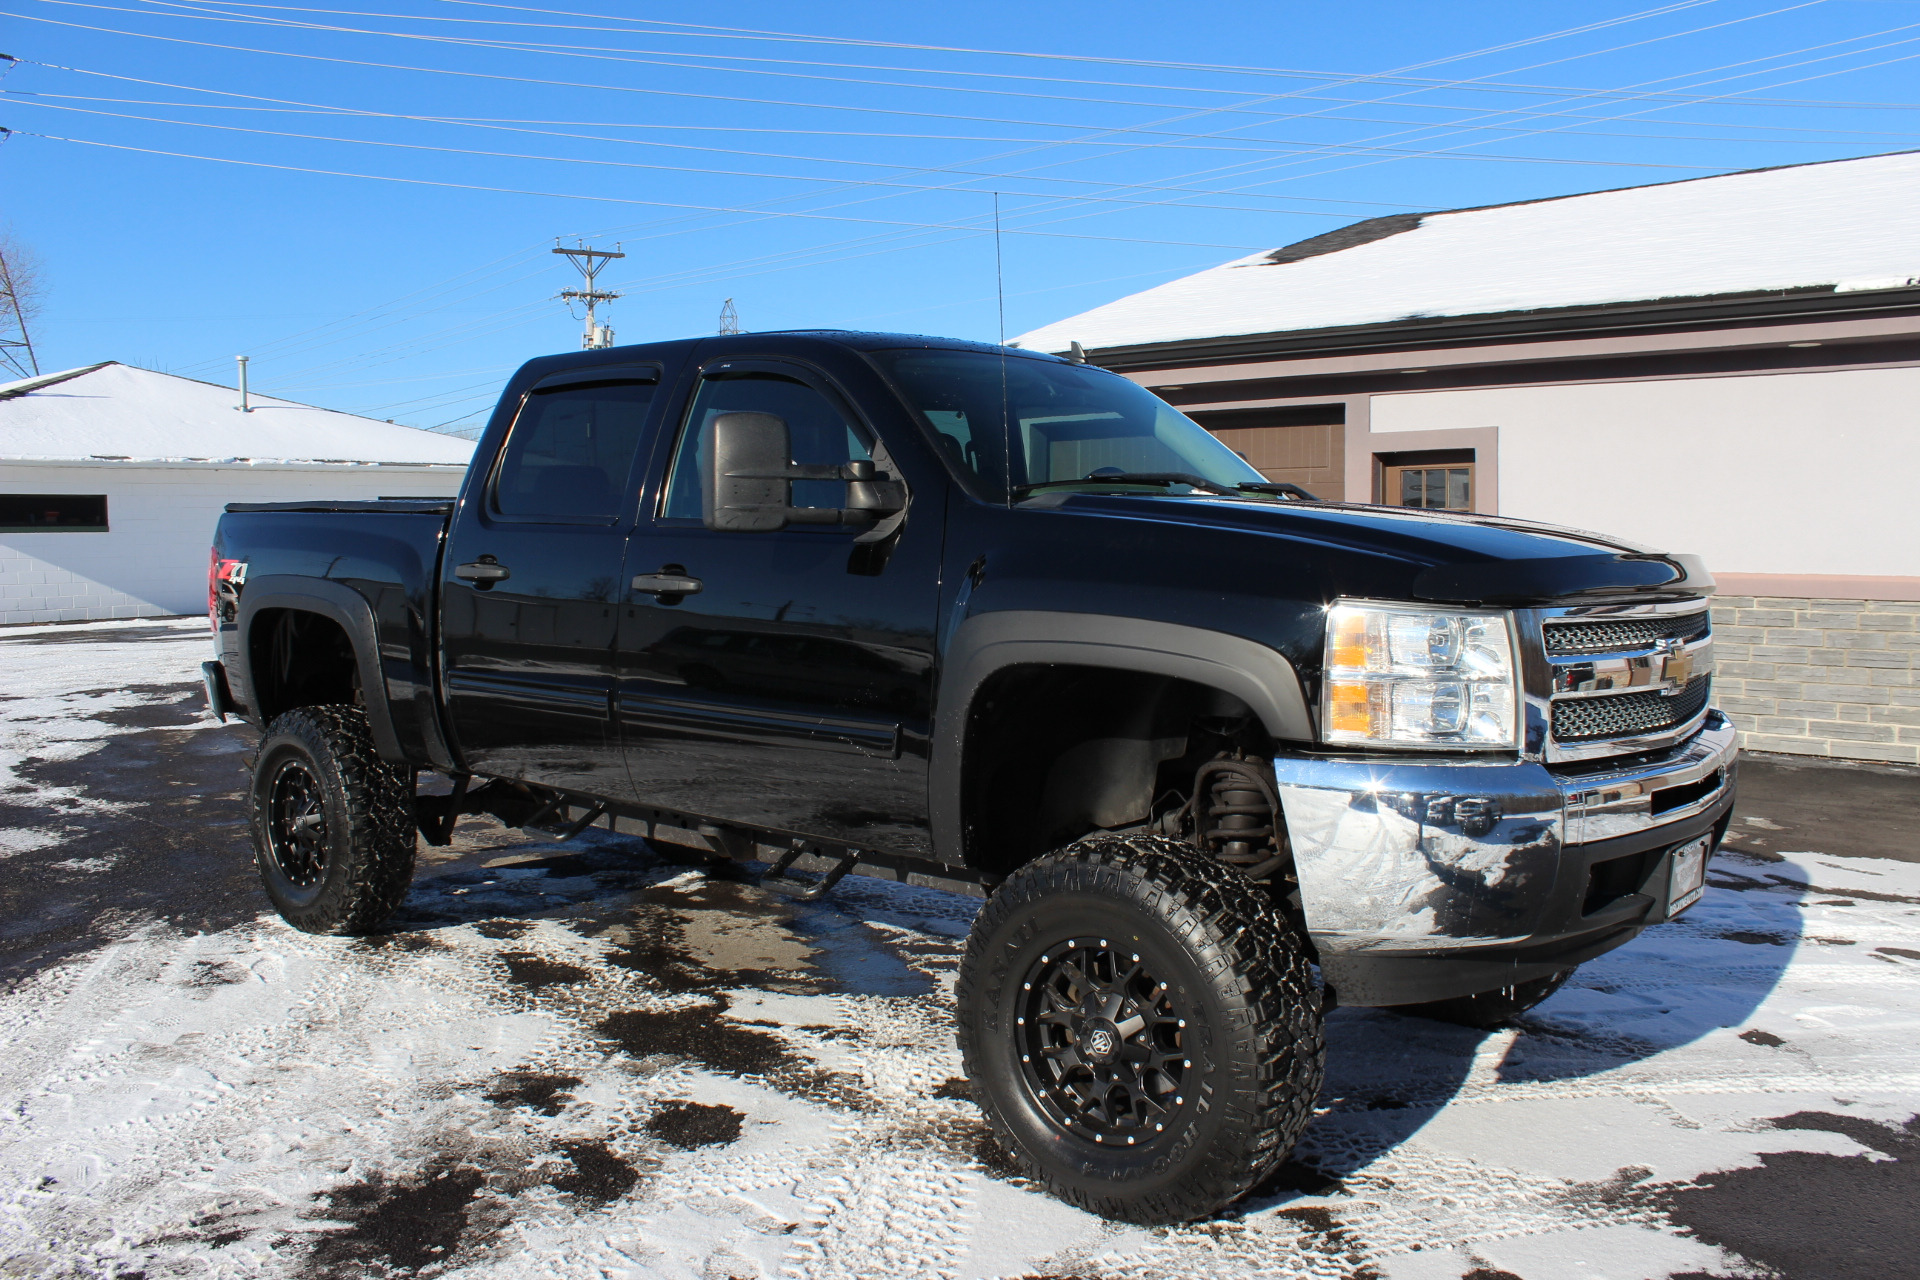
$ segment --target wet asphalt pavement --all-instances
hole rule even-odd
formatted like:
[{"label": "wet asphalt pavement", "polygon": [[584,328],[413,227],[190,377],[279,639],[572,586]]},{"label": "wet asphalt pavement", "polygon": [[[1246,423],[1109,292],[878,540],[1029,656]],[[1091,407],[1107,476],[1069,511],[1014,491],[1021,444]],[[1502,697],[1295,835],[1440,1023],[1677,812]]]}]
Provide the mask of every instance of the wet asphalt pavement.
[{"label": "wet asphalt pavement", "polygon": [[[858,1025],[795,1023],[781,1002],[840,992],[862,1002],[939,1000],[973,903],[923,893],[915,928],[875,934],[880,888],[869,883],[839,903],[799,904],[759,892],[744,871],[678,850],[607,838],[566,847],[474,817],[446,850],[421,846],[415,892],[384,934],[350,946],[371,961],[452,959],[466,936],[485,940],[500,990],[531,1007],[566,1008],[595,1042],[624,1062],[678,1061],[840,1114],[899,1109],[838,1067],[836,1055],[872,1034]],[[1284,1274],[1401,1280],[1550,1280],[1557,1276],[1742,1276],[1818,1280],[1920,1277],[1920,1113],[1904,1124],[1815,1105],[1797,1084],[1760,1126],[1839,1144],[1782,1150],[1664,1183],[1621,1158],[1618,1173],[1536,1193],[1595,1224],[1654,1223],[1704,1252],[1693,1270],[1482,1248],[1464,1266],[1419,1243],[1373,1259],[1364,1226],[1322,1205],[1361,1195],[1382,1166],[1380,1147],[1323,1132],[1253,1199],[1292,1232],[1304,1262]],[[206,726],[197,687],[164,681],[118,685],[115,705],[96,713],[103,737],[88,749],[23,754],[0,801],[0,829],[43,833],[0,863],[0,993],[17,992],[137,931],[158,928],[189,938],[247,932],[267,908],[254,877],[243,792],[254,732],[244,725]],[[361,1168],[307,1195],[330,1229],[314,1237],[277,1237],[300,1258],[288,1275],[342,1277],[443,1274],[454,1258],[499,1257],[516,1205],[535,1193],[596,1213],[645,1191],[679,1153],[740,1149],[756,1110],[734,1093],[681,1089],[622,1133],[581,1131],[548,1139],[540,1175],[507,1174],[468,1147],[428,1153],[403,1170]],[[1737,894],[1774,893],[1792,852],[1816,848],[1833,857],[1920,862],[1920,771],[1748,756],[1729,859],[1716,862],[1716,887]],[[1444,1125],[1438,1109],[1486,1051],[1478,1035],[1357,1010],[1334,1015],[1334,1046],[1372,1054],[1365,1072],[1329,1083],[1329,1106],[1370,1116],[1387,1148]],[[889,1142],[916,1144],[1013,1186],[950,1069],[937,1069],[910,1088],[927,1102]],[[598,1088],[591,1069],[531,1060],[487,1075],[474,1104],[538,1126],[581,1115]],[[1722,935],[1742,958],[1846,939],[1806,936],[1789,901]],[[1565,1077],[1552,1027],[1516,1039],[1500,1072],[1517,1082]],[[1793,882],[1791,896],[1843,908],[1861,902],[1919,917],[1907,892]],[[0,1274],[135,1277],[131,1263],[40,1263],[0,1242]],[[176,1240],[225,1256],[243,1247],[248,1232],[213,1214]],[[1066,1252],[1050,1275],[1190,1274],[1186,1260],[1137,1273],[1096,1255]],[[80,628],[13,637],[0,633],[0,663],[23,647],[86,644],[94,633]],[[704,1276],[770,1274],[740,1247],[713,1250]],[[1791,1028],[1753,1025],[1739,1036],[1752,1051],[1795,1053]],[[665,1000],[594,1002],[588,993],[605,984],[642,987]],[[1920,923],[1911,947],[1880,945],[1887,966],[1920,965]],[[233,979],[212,959],[189,980],[214,989]],[[1415,1078],[1397,1082],[1387,1047],[1404,1045]],[[1456,1079],[1423,1087],[1417,1073],[1444,1061]],[[1606,1051],[1613,1071],[1648,1057],[1638,1048]],[[796,1230],[752,1219],[728,1210],[761,1236]],[[842,1274],[823,1257],[790,1274]],[[586,949],[555,948],[554,925]],[[179,640],[180,630],[154,627],[150,641]]]},{"label": "wet asphalt pavement", "polygon": [[1920,863],[1920,768],[1747,752],[1740,762],[1739,794],[1736,803],[1738,847],[1779,851],[1817,849],[1840,856],[1883,858]]}]

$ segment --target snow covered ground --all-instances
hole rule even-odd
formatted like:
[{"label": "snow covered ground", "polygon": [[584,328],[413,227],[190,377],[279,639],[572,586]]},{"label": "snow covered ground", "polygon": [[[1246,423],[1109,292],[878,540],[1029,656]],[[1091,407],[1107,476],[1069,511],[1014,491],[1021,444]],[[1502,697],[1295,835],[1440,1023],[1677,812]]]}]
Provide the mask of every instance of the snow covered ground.
[{"label": "snow covered ground", "polygon": [[851,877],[822,904],[798,905],[613,837],[549,845],[474,819],[451,850],[430,851],[394,932],[366,940],[314,938],[286,929],[250,889],[239,791],[249,732],[198,716],[204,622],[0,631],[0,1274],[42,1277],[702,1277],[1372,1277],[1392,1280],[1919,1275],[1920,1163],[1920,864],[1830,851],[1720,855],[1706,899],[1684,918],[1582,968],[1568,987],[1514,1028],[1485,1035],[1379,1011],[1333,1014],[1329,1084],[1309,1135],[1281,1174],[1229,1215],[1177,1230],[1141,1230],[1080,1214],[1007,1175],[962,1090],[950,1027],[952,972],[976,901]]}]

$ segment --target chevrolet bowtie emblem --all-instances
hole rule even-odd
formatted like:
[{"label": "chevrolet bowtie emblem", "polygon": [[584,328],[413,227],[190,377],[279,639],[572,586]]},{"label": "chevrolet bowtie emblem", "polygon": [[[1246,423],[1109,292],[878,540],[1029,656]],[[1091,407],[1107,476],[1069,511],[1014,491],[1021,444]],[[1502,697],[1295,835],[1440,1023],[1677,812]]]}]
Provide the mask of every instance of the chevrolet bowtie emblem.
[{"label": "chevrolet bowtie emblem", "polygon": [[1682,641],[1675,639],[1666,639],[1659,642],[1658,648],[1662,656],[1661,678],[1668,686],[1663,692],[1676,693],[1686,686],[1690,679],[1694,665],[1694,655],[1684,650]]}]

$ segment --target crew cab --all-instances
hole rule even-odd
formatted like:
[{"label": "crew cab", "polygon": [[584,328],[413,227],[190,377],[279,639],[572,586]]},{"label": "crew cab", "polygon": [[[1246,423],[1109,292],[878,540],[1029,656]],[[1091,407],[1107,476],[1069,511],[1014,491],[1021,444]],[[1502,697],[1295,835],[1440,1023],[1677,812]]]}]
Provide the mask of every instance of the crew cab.
[{"label": "crew cab", "polygon": [[958,983],[959,1038],[975,1097],[1013,1159],[1065,1199],[1120,1219],[1169,1223],[1215,1212],[1273,1169],[1305,1127],[1322,1079],[1322,1015],[1334,1005],[1388,1006],[1489,1026],[1546,998],[1573,968],[1690,906],[1734,799],[1735,732],[1712,704],[1711,578],[1697,561],[1594,534],[1489,516],[1328,502],[1275,483],[1143,387],[1082,362],[997,346],[904,335],[822,331],[714,337],[539,357],[508,381],[457,499],[229,506],[211,548],[209,702],[262,729],[251,789],[257,863],[272,903],[295,928],[340,934],[374,931],[406,895],[418,839],[441,844],[467,811],[569,837],[592,825],[767,866],[767,887],[814,896],[853,871],[983,896]]}]

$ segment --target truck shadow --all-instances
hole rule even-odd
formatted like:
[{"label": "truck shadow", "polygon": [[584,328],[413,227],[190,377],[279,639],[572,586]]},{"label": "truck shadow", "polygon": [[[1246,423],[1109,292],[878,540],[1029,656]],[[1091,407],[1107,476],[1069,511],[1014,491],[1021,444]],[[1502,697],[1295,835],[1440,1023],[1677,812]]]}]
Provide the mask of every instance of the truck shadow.
[{"label": "truck shadow", "polygon": [[1700,903],[1676,921],[1651,928],[1629,945],[1583,965],[1559,993],[1517,1022],[1523,1033],[1508,1047],[1495,1073],[1501,1083],[1559,1080],[1606,1071],[1687,1045],[1716,1030],[1741,1027],[1777,985],[1803,940],[1803,900],[1811,889],[1806,869],[1771,854],[1765,859],[1722,849],[1709,868],[1709,889]]},{"label": "truck shadow", "polygon": [[1812,891],[1804,869],[1791,862],[1722,850],[1710,867],[1708,892],[1701,902],[1677,921],[1654,927],[1626,946],[1581,966],[1560,992],[1503,1028],[1484,1032],[1381,1009],[1337,1009],[1327,1020],[1328,1072],[1318,1114],[1289,1161],[1239,1209],[1241,1213],[1270,1207],[1304,1195],[1338,1195],[1342,1182],[1417,1135],[1438,1112],[1460,1097],[1498,1096],[1503,1086],[1560,1081],[1597,1075],[1682,1047],[1718,1030],[1742,1027],[1778,984],[1802,940],[1802,899]]},{"label": "truck shadow", "polygon": [[362,941],[371,949],[432,949],[434,933],[470,925],[489,938],[509,941],[522,937],[544,920],[606,945],[604,965],[645,974],[663,990],[679,992],[751,987],[797,994],[842,993],[882,996],[923,996],[936,986],[930,974],[955,962],[978,900],[855,877],[818,902],[802,903],[761,889],[754,883],[763,868],[633,837],[588,830],[565,844],[524,837],[487,820],[469,820],[449,851],[427,850],[406,902],[380,931]]}]

